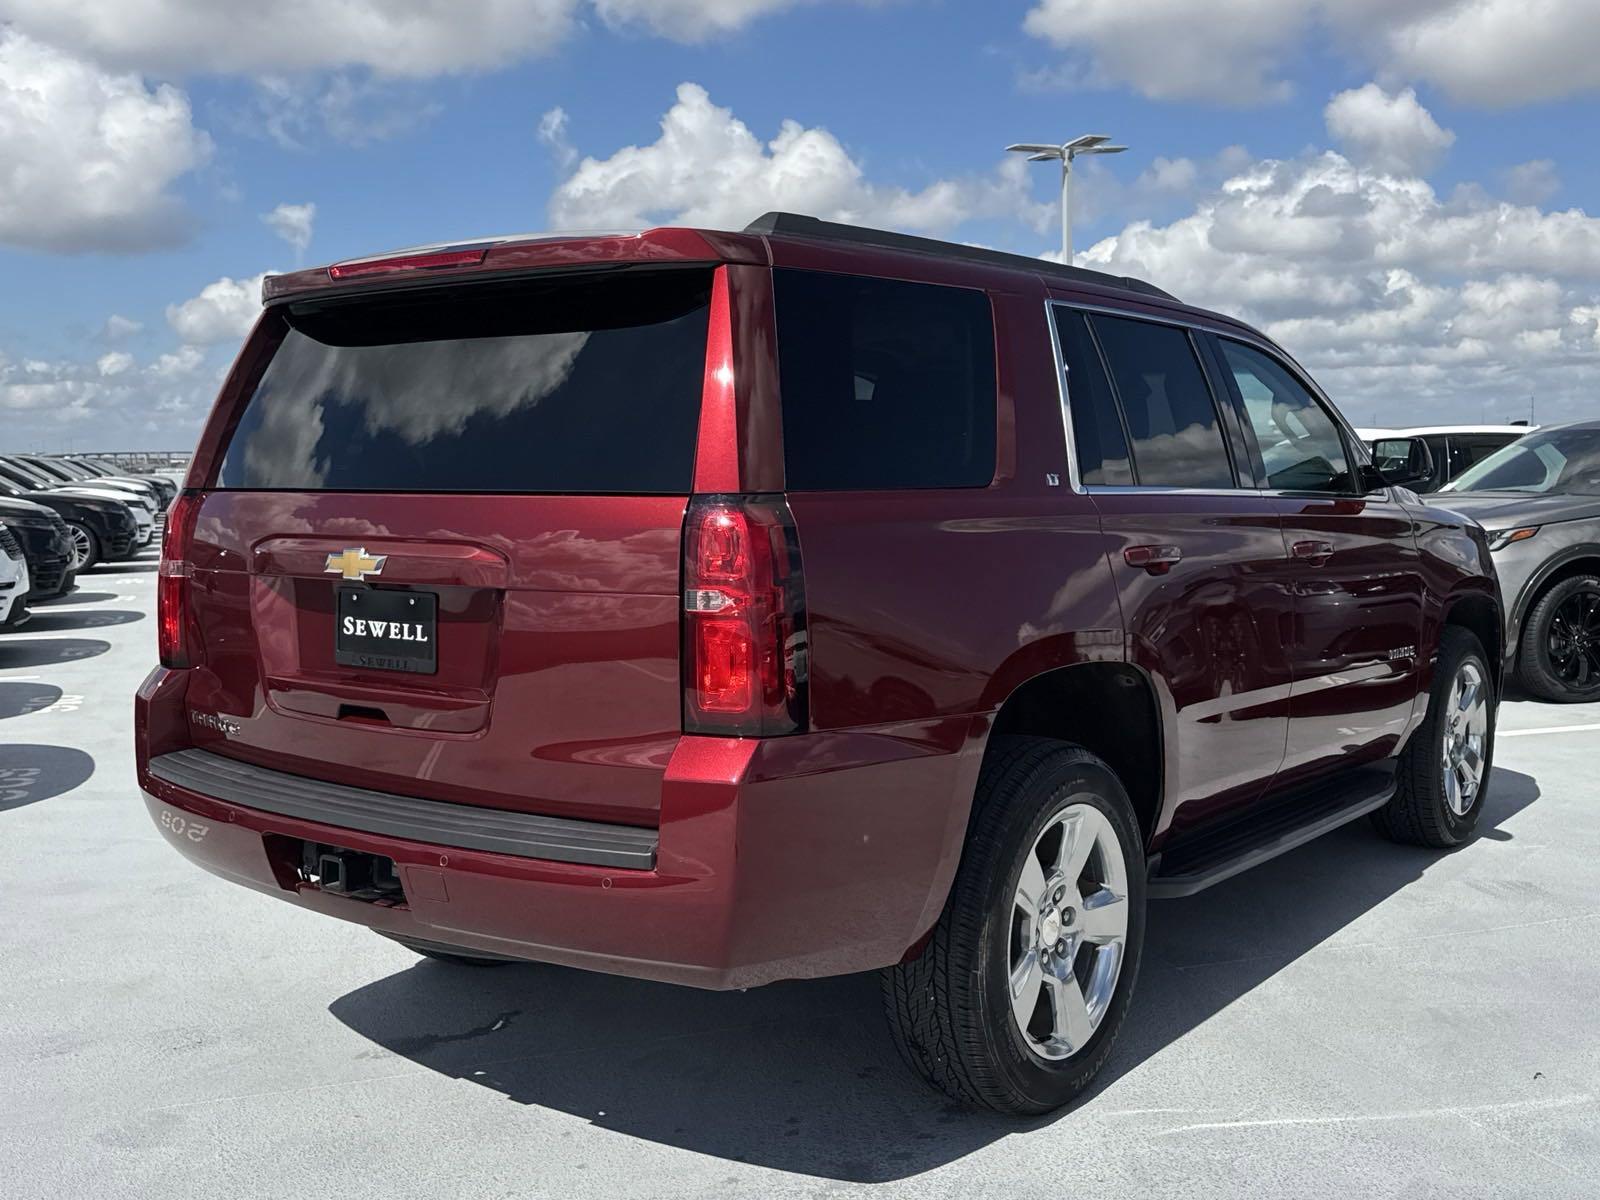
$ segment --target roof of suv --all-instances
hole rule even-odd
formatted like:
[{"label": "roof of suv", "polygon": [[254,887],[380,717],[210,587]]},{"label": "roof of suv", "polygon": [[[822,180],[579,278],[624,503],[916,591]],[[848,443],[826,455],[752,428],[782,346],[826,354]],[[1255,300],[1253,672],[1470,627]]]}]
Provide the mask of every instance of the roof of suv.
[{"label": "roof of suv", "polygon": [[1491,424],[1441,424],[1441,425],[1395,428],[1362,427],[1356,431],[1365,441],[1380,438],[1405,438],[1455,434],[1504,434],[1520,437],[1536,430],[1538,426]]},{"label": "roof of suv", "polygon": [[529,233],[421,246],[391,251],[281,275],[268,276],[261,285],[264,304],[296,295],[357,284],[393,285],[398,275],[416,278],[419,271],[430,277],[460,278],[481,271],[501,271],[612,263],[726,261],[771,265],[771,241],[823,242],[845,249],[874,249],[925,255],[1067,283],[1082,284],[1170,302],[1177,298],[1146,281],[986,248],[827,221],[799,214],[768,212],[737,233],[679,227],[661,227],[635,232]]}]

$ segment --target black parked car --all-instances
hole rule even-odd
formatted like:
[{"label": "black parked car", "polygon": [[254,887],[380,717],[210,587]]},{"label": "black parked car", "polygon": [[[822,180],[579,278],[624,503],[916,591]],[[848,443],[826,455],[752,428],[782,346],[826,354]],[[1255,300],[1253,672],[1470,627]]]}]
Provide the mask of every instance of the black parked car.
[{"label": "black parked car", "polygon": [[89,470],[81,464],[53,456],[30,454],[11,455],[12,460],[19,460],[50,479],[69,485],[104,485],[127,489],[145,499],[155,513],[163,511],[167,502],[164,492],[152,481],[134,476],[110,474],[103,475]]},{"label": "black parked car", "polygon": [[112,499],[71,495],[67,492],[23,487],[0,476],[0,499],[32,501],[56,512],[66,524],[70,537],[72,554],[71,569],[76,574],[101,561],[128,558],[135,551],[138,532],[138,522],[128,505]]},{"label": "black parked car", "polygon": [[8,527],[21,545],[28,565],[31,584],[28,599],[30,603],[56,598],[70,592],[75,586],[76,569],[73,564],[73,548],[70,530],[60,513],[45,505],[27,500],[7,497],[0,499],[0,523]]}]

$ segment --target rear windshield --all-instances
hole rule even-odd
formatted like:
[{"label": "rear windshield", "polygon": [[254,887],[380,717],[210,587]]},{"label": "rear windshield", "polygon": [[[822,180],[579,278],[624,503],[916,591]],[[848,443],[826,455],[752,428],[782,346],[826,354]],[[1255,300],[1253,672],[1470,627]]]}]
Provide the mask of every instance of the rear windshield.
[{"label": "rear windshield", "polygon": [[498,282],[297,305],[280,312],[282,339],[241,416],[219,469],[218,487],[239,489],[413,492],[534,492],[612,494],[680,494],[690,490],[706,346],[711,271],[697,268],[567,275],[537,282]]}]

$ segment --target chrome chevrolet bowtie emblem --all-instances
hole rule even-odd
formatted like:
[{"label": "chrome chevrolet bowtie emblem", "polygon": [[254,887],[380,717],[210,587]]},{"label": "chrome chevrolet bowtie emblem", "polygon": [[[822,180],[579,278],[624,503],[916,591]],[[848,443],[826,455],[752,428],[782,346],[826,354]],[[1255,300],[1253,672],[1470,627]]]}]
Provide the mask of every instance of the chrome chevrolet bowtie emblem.
[{"label": "chrome chevrolet bowtie emblem", "polygon": [[364,580],[367,576],[380,574],[386,561],[386,555],[369,556],[365,548],[348,548],[337,554],[329,554],[324,572],[338,574],[347,580]]}]

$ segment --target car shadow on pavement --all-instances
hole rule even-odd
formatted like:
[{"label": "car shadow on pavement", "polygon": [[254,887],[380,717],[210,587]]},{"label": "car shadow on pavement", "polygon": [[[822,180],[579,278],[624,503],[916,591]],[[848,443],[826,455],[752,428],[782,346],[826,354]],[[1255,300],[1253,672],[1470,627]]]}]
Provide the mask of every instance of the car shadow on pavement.
[{"label": "car shadow on pavement", "polygon": [[95,761],[89,754],[73,748],[51,745],[0,745],[0,815],[72,791],[90,778],[95,768]]},{"label": "car shadow on pavement", "polygon": [[[940,1167],[1012,1133],[1048,1126],[1066,1113],[1023,1122],[964,1108],[929,1090],[899,1062],[885,1027],[873,974],[777,984],[747,992],[712,993],[534,964],[480,970],[425,961],[338,998],[330,1013],[376,1045],[443,1074],[492,1089],[517,1102],[560,1110],[610,1130],[706,1155],[834,1180],[865,1183],[900,1180]],[[1186,901],[1151,905],[1139,990],[1097,1091],[1208,1019],[1422,875],[1439,854],[1384,842],[1363,820]],[[1538,787],[1529,776],[1499,769],[1480,826],[1480,836],[1505,840],[1500,824],[1538,798]],[[1225,973],[1198,971],[1211,960],[1229,964]]]},{"label": "car shadow on pavement", "polygon": [[28,633],[73,631],[92,628],[128,624],[144,619],[145,613],[133,610],[110,610],[70,611],[43,611],[34,613],[25,628]]},{"label": "car shadow on pavement", "polygon": [[28,682],[17,682],[0,680],[0,719],[30,714],[50,706],[62,697],[62,689],[53,685]]},{"label": "car shadow on pavement", "polygon": [[36,612],[60,606],[72,606],[84,604],[102,603],[117,599],[118,594],[114,592],[75,591],[63,595],[44,600],[31,601],[30,605]]},{"label": "car shadow on pavement", "polygon": [[53,638],[36,640],[0,638],[0,670],[53,665],[90,658],[106,653],[110,648],[110,643],[97,639]]},{"label": "car shadow on pavement", "polygon": [[101,563],[87,569],[83,574],[94,577],[98,577],[131,572],[156,572],[159,568],[158,560],[129,561],[112,563]]}]

